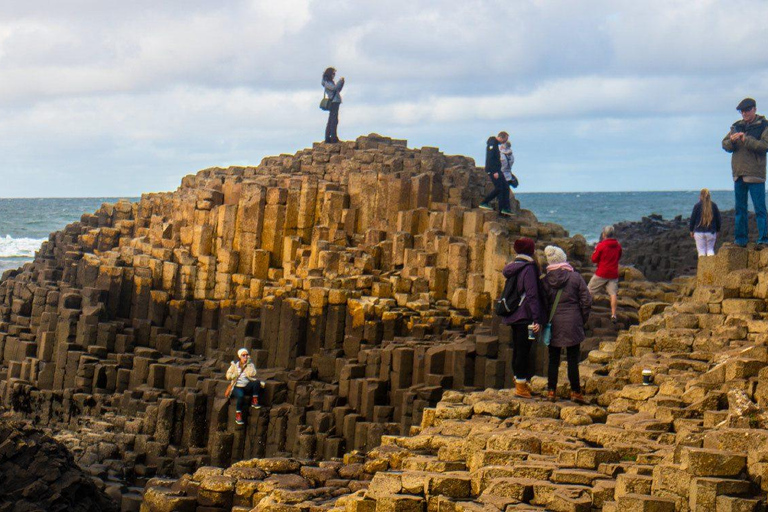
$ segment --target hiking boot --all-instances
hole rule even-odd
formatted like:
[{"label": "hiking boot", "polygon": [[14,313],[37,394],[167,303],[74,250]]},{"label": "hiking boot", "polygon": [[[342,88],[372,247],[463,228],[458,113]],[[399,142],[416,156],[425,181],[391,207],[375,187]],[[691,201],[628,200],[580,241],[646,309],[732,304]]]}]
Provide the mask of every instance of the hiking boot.
[{"label": "hiking boot", "polygon": [[242,412],[238,411],[236,411],[236,415],[235,420],[237,425],[243,425],[246,423],[243,421],[243,417]]},{"label": "hiking boot", "polygon": [[509,216],[513,216],[514,214],[511,210],[507,209],[502,209],[500,213],[501,213],[501,215]]},{"label": "hiking boot", "polygon": [[258,401],[258,397],[254,396],[252,398],[251,407],[257,409],[261,408]]},{"label": "hiking boot", "polygon": [[575,402],[575,403],[584,405],[588,404],[588,401],[586,400],[581,392],[575,393],[577,392],[571,392],[570,397],[571,401]]},{"label": "hiking boot", "polygon": [[478,206],[480,209],[489,210],[493,210],[493,207],[489,205],[486,203],[480,203],[480,205]]},{"label": "hiking boot", "polygon": [[529,387],[527,382],[523,381],[516,381],[515,386],[515,393],[514,391],[515,396],[522,398],[526,398],[528,399],[532,398],[530,387]]},{"label": "hiking boot", "polygon": [[548,390],[547,395],[547,400],[554,403],[557,399],[555,390]]}]

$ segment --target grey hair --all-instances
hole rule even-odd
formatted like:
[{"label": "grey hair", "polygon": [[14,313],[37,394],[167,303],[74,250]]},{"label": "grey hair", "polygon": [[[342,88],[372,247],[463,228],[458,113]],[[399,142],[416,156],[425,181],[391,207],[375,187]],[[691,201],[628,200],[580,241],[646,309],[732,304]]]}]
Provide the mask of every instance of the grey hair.
[{"label": "grey hair", "polygon": [[603,228],[602,233],[604,238],[614,238],[615,236],[615,230],[613,225],[608,225]]}]

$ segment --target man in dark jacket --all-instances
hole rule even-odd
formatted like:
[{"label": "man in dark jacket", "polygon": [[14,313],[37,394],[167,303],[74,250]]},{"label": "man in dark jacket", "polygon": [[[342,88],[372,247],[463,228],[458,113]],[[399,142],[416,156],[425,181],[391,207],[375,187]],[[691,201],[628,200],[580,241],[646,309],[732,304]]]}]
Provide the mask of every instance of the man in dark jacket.
[{"label": "man in dark jacket", "polygon": [[486,155],[485,170],[494,185],[494,190],[484,198],[479,207],[483,209],[492,210],[493,208],[489,204],[494,198],[498,198],[498,203],[501,214],[510,216],[513,214],[510,208],[509,187],[502,173],[501,166],[501,155],[499,149],[499,144],[504,143],[508,140],[509,136],[507,132],[502,131],[496,136],[491,136],[488,140],[486,146]]},{"label": "man in dark jacket", "polygon": [[734,180],[735,200],[735,244],[742,247],[746,246],[749,240],[748,231],[748,202],[747,195],[751,196],[755,211],[759,238],[757,242],[758,246],[768,245],[768,231],[765,196],[766,166],[766,154],[768,150],[768,122],[765,117],[756,114],[756,101],[751,98],[744,98],[736,108],[741,112],[742,119],[734,123],[722,142],[723,149],[732,154],[732,175]]}]

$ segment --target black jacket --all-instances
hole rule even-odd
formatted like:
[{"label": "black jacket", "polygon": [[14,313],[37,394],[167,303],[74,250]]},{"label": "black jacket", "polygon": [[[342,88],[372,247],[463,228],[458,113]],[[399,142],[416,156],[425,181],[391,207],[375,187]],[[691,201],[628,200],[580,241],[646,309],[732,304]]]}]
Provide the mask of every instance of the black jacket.
[{"label": "black jacket", "polygon": [[713,219],[709,226],[703,226],[699,225],[701,220],[702,205],[700,201],[694,206],[689,222],[689,232],[710,233],[719,233],[721,226],[721,218],[719,210],[716,203],[712,202],[712,207]]},{"label": "black jacket", "polygon": [[499,147],[499,142],[495,136],[491,136],[488,140],[486,146],[486,151],[485,172],[490,175],[501,172],[501,163]]}]

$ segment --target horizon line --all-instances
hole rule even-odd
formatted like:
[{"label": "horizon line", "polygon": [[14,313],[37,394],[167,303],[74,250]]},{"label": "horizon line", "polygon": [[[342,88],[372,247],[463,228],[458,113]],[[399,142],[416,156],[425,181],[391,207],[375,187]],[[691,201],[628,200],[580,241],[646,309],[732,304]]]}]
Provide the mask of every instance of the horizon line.
[{"label": "horizon line", "polygon": [[[663,190],[612,190],[608,191],[602,190],[572,191],[520,191],[522,192],[513,191],[513,195],[524,194],[591,194],[604,193],[608,194],[629,193],[653,193],[676,192],[697,192],[701,189],[667,189]],[[57,199],[140,199],[144,193],[136,196],[122,195],[73,196],[46,196],[48,197],[34,196],[0,197],[0,200],[34,199],[34,200]],[[713,192],[732,192],[732,189],[708,189]]]}]

